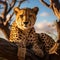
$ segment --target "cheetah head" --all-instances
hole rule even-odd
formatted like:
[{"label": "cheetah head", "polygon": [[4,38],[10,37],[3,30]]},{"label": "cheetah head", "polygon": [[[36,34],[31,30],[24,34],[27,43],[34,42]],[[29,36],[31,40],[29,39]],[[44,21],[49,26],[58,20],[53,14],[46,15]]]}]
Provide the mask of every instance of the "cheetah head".
[{"label": "cheetah head", "polygon": [[17,7],[15,7],[14,10],[14,12],[16,16],[16,23],[18,27],[19,28],[25,30],[25,29],[29,29],[33,27],[36,21],[36,16],[38,12],[39,8],[38,10],[38,7],[35,7],[31,9],[32,8],[23,8],[21,9]]}]

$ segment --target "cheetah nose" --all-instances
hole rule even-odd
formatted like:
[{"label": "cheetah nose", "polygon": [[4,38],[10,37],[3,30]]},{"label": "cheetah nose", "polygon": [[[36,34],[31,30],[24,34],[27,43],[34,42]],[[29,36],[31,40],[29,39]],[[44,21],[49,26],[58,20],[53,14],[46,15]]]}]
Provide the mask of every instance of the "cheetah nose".
[{"label": "cheetah nose", "polygon": [[27,23],[29,22],[24,22],[25,25],[29,24]]}]

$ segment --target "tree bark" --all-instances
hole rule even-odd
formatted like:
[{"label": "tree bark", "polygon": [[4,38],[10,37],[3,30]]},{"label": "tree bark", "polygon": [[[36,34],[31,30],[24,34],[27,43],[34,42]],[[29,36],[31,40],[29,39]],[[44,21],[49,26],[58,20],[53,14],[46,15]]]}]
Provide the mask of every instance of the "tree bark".
[{"label": "tree bark", "polygon": [[3,57],[9,60],[18,60],[17,51],[18,53],[18,48],[16,44],[10,42],[5,40],[5,39],[0,38],[0,57]]},{"label": "tree bark", "polygon": [[58,36],[58,40],[60,40],[60,21],[56,21],[56,27]]}]

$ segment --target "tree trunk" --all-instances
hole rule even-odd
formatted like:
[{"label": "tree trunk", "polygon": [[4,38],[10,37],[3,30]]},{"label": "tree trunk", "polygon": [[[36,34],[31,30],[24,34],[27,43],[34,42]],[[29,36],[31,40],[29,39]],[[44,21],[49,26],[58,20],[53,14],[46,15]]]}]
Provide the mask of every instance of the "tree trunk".
[{"label": "tree trunk", "polygon": [[56,27],[58,36],[58,40],[60,40],[60,21],[56,21]]}]

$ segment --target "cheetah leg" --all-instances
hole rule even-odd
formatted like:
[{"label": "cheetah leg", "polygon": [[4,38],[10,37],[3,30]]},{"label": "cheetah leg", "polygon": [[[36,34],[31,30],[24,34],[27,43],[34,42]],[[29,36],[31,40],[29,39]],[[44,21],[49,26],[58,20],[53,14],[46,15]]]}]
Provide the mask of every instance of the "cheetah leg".
[{"label": "cheetah leg", "polygon": [[18,47],[18,59],[21,60],[25,60],[26,48]]}]

